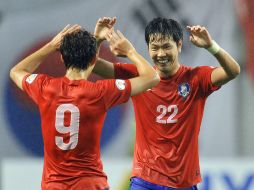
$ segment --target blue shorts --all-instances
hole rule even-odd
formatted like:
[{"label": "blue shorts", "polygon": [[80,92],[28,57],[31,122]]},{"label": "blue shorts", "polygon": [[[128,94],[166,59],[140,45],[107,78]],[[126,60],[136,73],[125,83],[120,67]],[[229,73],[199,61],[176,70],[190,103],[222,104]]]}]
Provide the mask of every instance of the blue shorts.
[{"label": "blue shorts", "polygon": [[133,177],[132,179],[131,177],[131,181],[130,190],[198,190],[197,187],[198,186],[193,186],[189,188],[180,189],[172,188],[164,186],[154,184],[146,181],[142,179],[137,177]]}]

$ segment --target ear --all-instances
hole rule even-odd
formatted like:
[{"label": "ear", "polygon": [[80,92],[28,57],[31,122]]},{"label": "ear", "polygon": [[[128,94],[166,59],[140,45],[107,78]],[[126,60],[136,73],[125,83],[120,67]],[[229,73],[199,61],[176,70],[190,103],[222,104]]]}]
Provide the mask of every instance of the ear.
[{"label": "ear", "polygon": [[64,61],[62,55],[60,57],[62,62],[64,63]]},{"label": "ear", "polygon": [[181,53],[182,46],[183,42],[181,39],[178,43],[177,48],[178,48],[178,52]]}]

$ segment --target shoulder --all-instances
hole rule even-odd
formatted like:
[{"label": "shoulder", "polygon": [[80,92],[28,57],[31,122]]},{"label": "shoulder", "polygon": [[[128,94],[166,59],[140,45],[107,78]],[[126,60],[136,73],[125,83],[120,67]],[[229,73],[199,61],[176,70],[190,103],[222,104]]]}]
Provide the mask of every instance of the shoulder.
[{"label": "shoulder", "polygon": [[34,83],[40,83],[47,80],[51,80],[49,79],[53,77],[51,77],[45,74],[29,74],[25,76],[23,80],[26,84],[30,85]]},{"label": "shoulder", "polygon": [[196,72],[197,73],[210,71],[214,69],[215,69],[215,67],[209,66],[198,66],[193,68],[193,72]]},{"label": "shoulder", "polygon": [[103,90],[103,89],[110,88],[115,88],[119,90],[124,90],[128,84],[127,85],[127,80],[119,79],[110,79],[106,80],[100,80],[95,83],[96,88]]},{"label": "shoulder", "polygon": [[183,72],[181,72],[185,75],[192,76],[197,76],[195,77],[206,75],[210,75],[211,73],[215,68],[216,67],[208,66],[201,66],[193,67],[183,66]]}]

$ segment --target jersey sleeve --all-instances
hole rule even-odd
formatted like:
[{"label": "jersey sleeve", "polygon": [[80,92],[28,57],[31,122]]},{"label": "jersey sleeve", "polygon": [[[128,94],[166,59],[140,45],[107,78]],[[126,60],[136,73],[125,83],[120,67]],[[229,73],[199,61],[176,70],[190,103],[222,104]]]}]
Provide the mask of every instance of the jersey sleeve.
[{"label": "jersey sleeve", "polygon": [[114,68],[115,78],[118,79],[128,79],[136,77],[139,75],[137,69],[135,65],[126,63],[116,63],[114,64]]},{"label": "jersey sleeve", "polygon": [[30,75],[26,75],[23,80],[22,83],[23,90],[27,93],[29,97],[31,97],[36,104],[38,104],[39,98],[41,97],[42,91],[42,84],[46,79],[47,78],[46,75],[40,74],[28,74]]},{"label": "jersey sleeve", "polygon": [[199,83],[203,93],[207,96],[208,96],[215,91],[221,88],[219,87],[221,86],[216,86],[212,84],[211,77],[212,71],[217,68],[215,67],[205,66],[202,66],[198,67],[198,73]]},{"label": "jersey sleeve", "polygon": [[128,101],[131,94],[131,84],[129,80],[115,79],[117,80],[104,80],[96,82],[100,84],[97,85],[100,85],[102,90],[102,95],[106,110],[116,105],[118,105],[124,103]]}]

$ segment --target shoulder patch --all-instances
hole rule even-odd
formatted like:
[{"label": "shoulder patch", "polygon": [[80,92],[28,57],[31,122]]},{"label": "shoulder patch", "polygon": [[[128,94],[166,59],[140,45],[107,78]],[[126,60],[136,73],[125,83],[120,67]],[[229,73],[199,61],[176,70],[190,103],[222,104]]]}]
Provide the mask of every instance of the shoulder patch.
[{"label": "shoulder patch", "polygon": [[118,79],[115,81],[116,87],[120,90],[124,90],[126,88],[126,84],[124,80]]},{"label": "shoulder patch", "polygon": [[30,84],[34,81],[38,74],[31,74],[30,76],[26,78],[26,82]]}]

